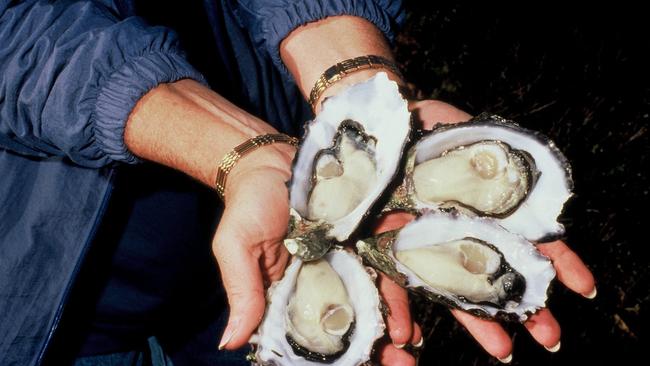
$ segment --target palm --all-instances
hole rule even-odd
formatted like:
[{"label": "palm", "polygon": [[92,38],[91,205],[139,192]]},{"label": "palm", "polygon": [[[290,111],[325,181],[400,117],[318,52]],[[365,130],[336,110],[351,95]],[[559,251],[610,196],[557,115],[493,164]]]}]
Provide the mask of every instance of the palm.
[{"label": "palm", "polygon": [[257,326],[264,312],[264,285],[281,278],[288,259],[288,253],[282,244],[287,228],[289,213],[286,187],[285,183],[286,175],[272,169],[260,169],[239,180],[240,182],[232,192],[214,239],[213,248],[219,265],[231,308],[230,320],[226,333],[233,327],[236,331],[226,348],[235,349],[245,344]]},{"label": "palm", "polygon": [[[282,178],[275,175],[264,172],[245,182],[238,194],[242,199],[227,208],[222,221],[224,235],[235,237],[248,248],[250,256],[257,258],[265,280],[277,280],[282,276],[287,258],[286,251],[282,243],[286,233],[289,216],[287,189]],[[260,187],[259,182],[264,182],[264,186]]]},{"label": "palm", "polygon": [[[579,257],[567,247],[563,241],[556,241],[551,243],[539,243],[537,246],[540,251],[551,259],[557,272],[558,278],[563,284],[572,290],[585,296],[595,295],[594,278]],[[492,355],[498,358],[502,359],[512,354],[512,344],[509,336],[497,322],[481,319],[454,309],[451,313],[461,322],[482,346]],[[423,129],[430,129],[437,123],[450,123],[467,121],[471,116],[448,104],[436,101],[428,100],[429,101],[416,102],[409,105]],[[524,324],[535,340],[549,349],[555,346],[559,347],[560,333],[559,325],[548,309],[542,309]],[[409,221],[408,215],[399,214],[387,217],[382,225],[382,231],[399,227]]]}]

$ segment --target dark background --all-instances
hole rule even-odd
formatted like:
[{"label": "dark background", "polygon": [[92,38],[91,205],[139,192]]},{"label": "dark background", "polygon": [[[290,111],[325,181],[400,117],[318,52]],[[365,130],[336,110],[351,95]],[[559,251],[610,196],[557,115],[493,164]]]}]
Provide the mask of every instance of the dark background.
[{"label": "dark background", "polygon": [[[551,137],[572,163],[576,194],[568,205],[562,220],[567,228],[566,241],[584,260],[596,277],[598,292],[596,300],[587,300],[569,291],[556,281],[552,287],[548,305],[562,326],[562,348],[557,354],[551,354],[535,343],[523,326],[516,324],[505,325],[514,339],[514,365],[632,364],[647,359],[649,282],[647,220],[649,190],[648,177],[650,102],[649,66],[650,30],[641,10],[619,2],[581,7],[564,3],[527,3],[518,7],[491,4],[477,5],[458,2],[432,2],[412,0],[406,2],[409,20],[397,40],[396,54],[407,78],[420,89],[420,97],[442,99],[474,115],[486,111],[498,114]],[[423,324],[427,341],[420,365],[473,365],[496,364],[444,308],[414,305],[413,311]]]},{"label": "dark background", "polygon": [[[647,12],[619,1],[604,5],[544,2],[525,2],[517,6],[490,3],[470,5],[459,1],[436,2],[405,0],[408,19],[395,44],[396,56],[406,76],[420,91],[419,97],[441,99],[475,115],[485,111],[498,114],[551,137],[572,163],[575,192],[562,219],[567,228],[566,241],[584,260],[596,276],[598,292],[596,300],[587,300],[554,282],[548,304],[562,326],[562,348],[553,355],[534,342],[521,324],[505,324],[514,341],[513,365],[636,364],[648,358],[648,307],[650,296],[648,257],[646,247],[650,245],[645,225],[650,223],[645,217],[649,209],[648,148],[650,113],[650,45]],[[466,331],[441,306],[414,306],[413,312],[423,325],[427,341],[420,360],[421,365],[479,365],[500,364],[497,360],[487,355]],[[181,8],[172,0],[150,2],[149,19],[152,23],[168,25],[178,30],[193,62],[213,81],[220,76],[209,74],[215,61],[205,49],[214,43],[204,22],[194,18],[205,14],[199,1],[190,1]],[[172,18],[164,10],[174,9]]]}]

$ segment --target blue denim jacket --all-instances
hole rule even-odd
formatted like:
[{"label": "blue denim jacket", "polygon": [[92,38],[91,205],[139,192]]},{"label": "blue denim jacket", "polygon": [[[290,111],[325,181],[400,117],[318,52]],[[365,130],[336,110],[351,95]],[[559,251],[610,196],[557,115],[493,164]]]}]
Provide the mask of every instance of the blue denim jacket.
[{"label": "blue denim jacket", "polygon": [[[122,137],[125,121],[138,99],[157,84],[189,78],[205,82],[204,76],[187,61],[174,32],[166,28],[149,26],[134,14],[134,1],[22,1],[0,0],[0,365],[35,365],[40,363],[56,329],[72,285],[110,198],[114,168],[118,164],[135,164],[140,161],[127,150]],[[204,4],[217,45],[221,66],[247,109],[287,133],[298,133],[301,122],[310,117],[310,112],[280,59],[279,44],[286,35],[300,25],[332,15],[345,14],[360,16],[370,20],[390,38],[394,28],[404,17],[400,2],[387,0],[239,0],[205,0]]]}]

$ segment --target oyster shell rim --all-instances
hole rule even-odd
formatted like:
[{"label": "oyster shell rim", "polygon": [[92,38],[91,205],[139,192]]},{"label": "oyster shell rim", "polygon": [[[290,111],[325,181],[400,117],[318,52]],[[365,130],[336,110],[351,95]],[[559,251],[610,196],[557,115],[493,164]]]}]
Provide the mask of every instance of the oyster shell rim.
[{"label": "oyster shell rim", "polygon": [[[369,265],[385,274],[398,284],[410,291],[421,294],[430,301],[443,304],[449,307],[459,309],[481,318],[490,319],[516,320],[523,323],[532,314],[545,307],[551,283],[556,276],[556,272],[549,258],[540,253],[534,244],[518,234],[510,232],[497,223],[496,219],[485,217],[469,217],[455,210],[447,212],[429,210],[421,216],[399,229],[383,233],[377,236],[357,241],[356,247],[359,254]],[[447,220],[458,220],[473,221],[477,223],[495,228],[505,235],[515,238],[530,245],[529,250],[530,254],[546,262],[548,272],[544,287],[542,306],[529,306],[521,311],[506,311],[489,305],[466,302],[471,307],[465,308],[444,295],[430,290],[425,286],[414,286],[408,273],[402,269],[406,267],[400,263],[394,254],[394,247],[403,229],[419,224],[424,226],[423,221],[434,219],[438,217]],[[496,246],[504,257],[508,258],[514,254],[503,250],[495,243],[488,241],[488,244]],[[528,289],[529,278],[508,260],[509,265],[523,275],[526,280]],[[497,310],[491,313],[484,308],[491,308]],[[484,238],[470,237],[484,241]],[[525,292],[522,299],[522,304],[526,296]],[[464,239],[459,236],[453,240]],[[521,303],[515,307],[520,307]]]},{"label": "oyster shell rim", "polygon": [[[380,72],[371,78],[351,86],[334,96],[324,99],[321,113],[305,125],[302,141],[292,163],[292,177],[287,183],[289,195],[291,222],[285,244],[291,253],[307,260],[319,259],[333,245],[346,241],[362,227],[365,218],[381,210],[379,204],[401,173],[406,147],[409,146],[413,129],[413,118],[408,108],[408,100],[401,94],[398,86],[394,81],[390,80],[385,72]],[[365,85],[370,87],[373,83],[385,88],[390,88],[390,94],[383,90],[378,96],[383,103],[373,99],[374,104],[384,105],[386,99],[392,100],[395,106],[393,116],[400,115],[400,119],[404,122],[397,154],[390,159],[394,162],[392,169],[383,176],[378,176],[378,184],[381,188],[372,190],[353,211],[341,218],[331,223],[322,220],[314,221],[308,220],[307,210],[300,210],[295,203],[294,187],[297,183],[297,176],[295,172],[304,153],[303,148],[307,142],[307,138],[314,129],[316,124],[328,109],[338,98],[345,99],[350,90],[357,86]],[[363,132],[368,137],[377,141],[377,147],[380,142],[379,136],[375,136],[363,123],[368,123],[355,118],[346,110],[346,117],[337,122],[337,126],[332,134],[327,138],[328,144],[319,150],[323,150],[332,148],[338,134],[338,126],[344,121],[350,119],[364,127]],[[347,230],[343,234],[335,232],[337,224],[356,214],[356,222]],[[327,235],[322,238],[317,238],[309,234],[313,231],[326,231]],[[394,120],[391,129],[391,136],[395,135]],[[303,235],[309,237],[309,243],[302,239]],[[309,175],[311,181],[312,175],[312,171]],[[376,163],[379,167],[379,159]]]}]

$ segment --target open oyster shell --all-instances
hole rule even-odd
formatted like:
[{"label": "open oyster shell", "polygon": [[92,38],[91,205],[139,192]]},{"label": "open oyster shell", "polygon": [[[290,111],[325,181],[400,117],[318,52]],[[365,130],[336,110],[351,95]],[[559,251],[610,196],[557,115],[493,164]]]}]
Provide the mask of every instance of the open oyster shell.
[{"label": "open oyster shell", "polygon": [[468,122],[441,126],[422,136],[408,153],[404,181],[396,190],[385,210],[401,209],[417,213],[427,209],[443,209],[452,207],[469,215],[493,217],[504,227],[533,241],[551,240],[564,234],[564,226],[556,221],[563,209],[564,204],[572,194],[573,184],[570,167],[566,159],[552,141],[538,133],[523,128],[498,116],[483,114]]},{"label": "open oyster shell", "polygon": [[385,273],[399,284],[409,289],[423,293],[428,299],[470,312],[478,316],[512,318],[525,321],[530,314],[545,306],[549,284],[556,274],[549,259],[539,253],[533,244],[518,235],[510,233],[490,218],[470,217],[455,212],[449,213],[432,211],[425,214],[401,229],[356,242],[358,253],[371,265]]},{"label": "open oyster shell", "polygon": [[256,334],[250,340],[256,346],[255,363],[262,365],[359,365],[369,360],[375,341],[383,335],[385,327],[381,311],[380,296],[375,285],[376,273],[370,268],[364,267],[359,256],[340,248],[335,248],[317,261],[305,262],[297,258],[286,270],[283,278],[268,289],[266,312]]},{"label": "open oyster shell", "polygon": [[289,185],[291,212],[291,219],[288,237],[285,244],[290,252],[306,260],[318,258],[326,252],[332,243],[344,241],[354,232],[393,179],[399,169],[403,150],[410,133],[410,116],[406,101],[399,92],[397,84],[389,80],[385,73],[378,73],[375,77],[349,88],[324,102],[322,110],[316,118],[307,125],[306,132],[294,162],[292,179]]}]

